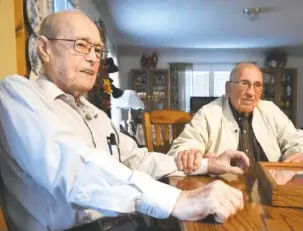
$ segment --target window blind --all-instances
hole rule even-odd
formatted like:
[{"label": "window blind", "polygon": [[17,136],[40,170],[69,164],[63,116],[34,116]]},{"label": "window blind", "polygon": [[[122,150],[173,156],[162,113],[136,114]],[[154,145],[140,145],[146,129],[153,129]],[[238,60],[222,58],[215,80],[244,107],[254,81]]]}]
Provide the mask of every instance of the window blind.
[{"label": "window blind", "polygon": [[188,76],[185,80],[185,110],[188,111],[190,110],[190,96],[215,96],[219,97],[225,94],[225,83],[229,80],[229,76],[234,64],[194,64],[193,67],[192,74]]}]

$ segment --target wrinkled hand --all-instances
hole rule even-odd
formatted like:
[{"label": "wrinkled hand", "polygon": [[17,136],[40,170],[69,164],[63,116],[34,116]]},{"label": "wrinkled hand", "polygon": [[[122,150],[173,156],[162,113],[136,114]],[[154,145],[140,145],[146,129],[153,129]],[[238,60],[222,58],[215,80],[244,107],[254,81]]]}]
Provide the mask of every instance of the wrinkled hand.
[{"label": "wrinkled hand", "polygon": [[285,159],[283,162],[289,162],[296,163],[303,162],[303,153],[296,153],[292,155]]},{"label": "wrinkled hand", "polygon": [[[245,170],[249,167],[249,159],[245,153],[240,151],[232,150],[228,150],[216,157],[209,158],[208,163],[208,173],[211,174],[219,175],[227,173],[230,173],[238,175],[243,174]],[[203,156],[207,158],[208,155]],[[232,162],[234,165],[233,167],[231,164]]]},{"label": "wrinkled hand", "polygon": [[189,174],[193,173],[195,171],[200,168],[201,163],[201,159],[203,155],[201,151],[199,150],[193,149],[189,149],[191,150],[187,150],[179,152],[176,161],[176,163],[179,170],[183,170],[184,173]]},{"label": "wrinkled hand", "polygon": [[223,223],[231,216],[235,215],[238,210],[243,209],[244,205],[243,199],[243,195],[241,191],[230,186],[218,180],[197,189],[189,191],[183,191],[179,197],[175,205],[171,215],[175,217],[180,220],[195,221],[203,219],[212,214],[217,222]]}]

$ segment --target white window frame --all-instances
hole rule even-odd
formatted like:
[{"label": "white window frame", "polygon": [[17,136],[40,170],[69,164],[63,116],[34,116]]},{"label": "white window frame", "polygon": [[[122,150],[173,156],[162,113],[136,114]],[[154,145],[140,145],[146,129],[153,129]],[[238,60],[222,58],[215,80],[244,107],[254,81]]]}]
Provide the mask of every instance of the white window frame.
[{"label": "white window frame", "polygon": [[75,9],[75,3],[71,0],[52,0],[52,6],[53,12],[58,12],[70,9]]},{"label": "white window frame", "polygon": [[[193,70],[191,75],[188,75],[188,77],[185,81],[185,111],[190,111],[190,97],[194,96],[219,97],[225,94],[225,83],[229,80],[229,76],[231,71],[235,64],[193,64]],[[201,87],[201,90],[197,89],[200,84],[197,76],[203,74],[204,78],[208,72],[208,86],[206,91],[205,87]],[[217,74],[225,74],[225,76],[223,75],[223,80],[217,80],[220,82],[216,82],[216,73]],[[219,83],[219,89],[217,92],[214,84]],[[195,77],[197,79],[195,82]]]}]

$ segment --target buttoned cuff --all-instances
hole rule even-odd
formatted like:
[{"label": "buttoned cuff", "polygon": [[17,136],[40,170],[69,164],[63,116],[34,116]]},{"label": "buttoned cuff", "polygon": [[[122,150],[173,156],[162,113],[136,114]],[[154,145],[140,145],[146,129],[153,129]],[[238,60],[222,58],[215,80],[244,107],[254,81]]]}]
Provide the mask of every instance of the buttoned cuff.
[{"label": "buttoned cuff", "polygon": [[201,161],[199,169],[198,169],[194,172],[191,174],[189,175],[203,175],[208,173],[208,158],[201,158]]},{"label": "buttoned cuff", "polygon": [[140,187],[139,190],[143,192],[140,198],[136,202],[136,211],[160,219],[164,219],[169,217],[181,192],[181,190],[171,186],[154,180],[150,177],[145,175],[138,174],[138,175],[134,174],[131,181],[136,181],[136,185]]}]

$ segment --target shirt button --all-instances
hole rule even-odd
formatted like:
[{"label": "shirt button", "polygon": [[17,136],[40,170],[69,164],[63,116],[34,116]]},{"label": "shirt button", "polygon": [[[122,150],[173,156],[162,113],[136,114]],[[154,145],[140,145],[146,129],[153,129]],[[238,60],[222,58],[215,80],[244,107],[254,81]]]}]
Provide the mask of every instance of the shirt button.
[{"label": "shirt button", "polygon": [[92,118],[93,117],[89,114],[86,114],[85,116],[86,120],[91,120]]},{"label": "shirt button", "polygon": [[246,130],[242,131],[245,133],[246,133]]},{"label": "shirt button", "polygon": [[248,149],[246,149],[245,152],[248,153]]}]

